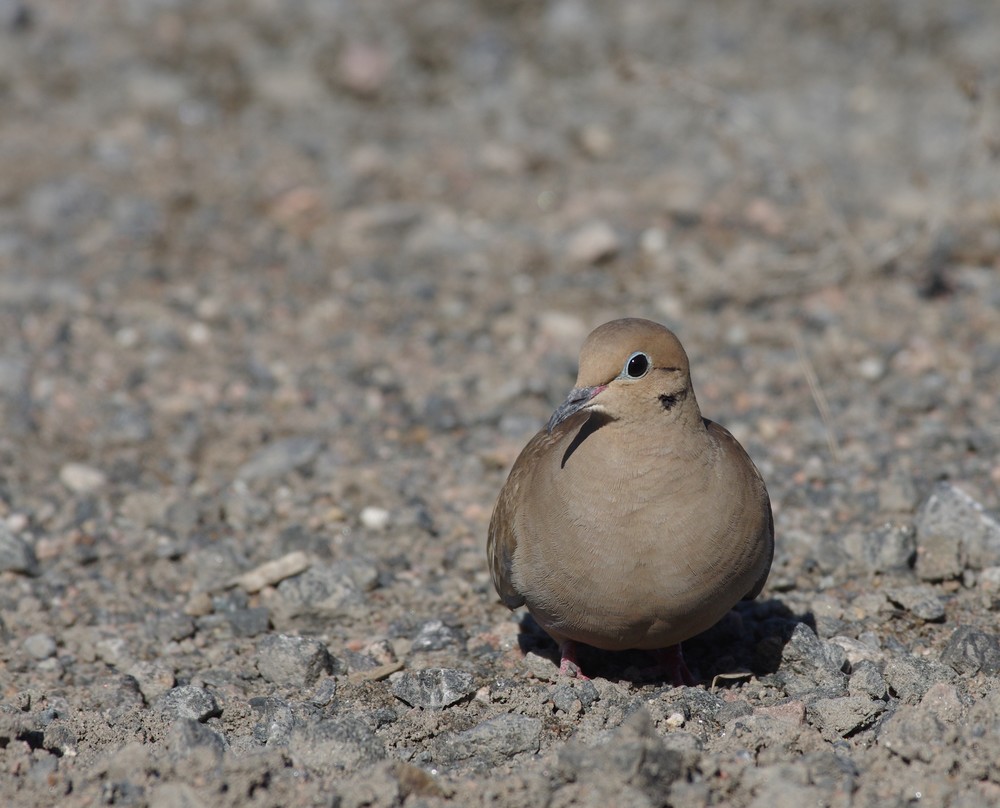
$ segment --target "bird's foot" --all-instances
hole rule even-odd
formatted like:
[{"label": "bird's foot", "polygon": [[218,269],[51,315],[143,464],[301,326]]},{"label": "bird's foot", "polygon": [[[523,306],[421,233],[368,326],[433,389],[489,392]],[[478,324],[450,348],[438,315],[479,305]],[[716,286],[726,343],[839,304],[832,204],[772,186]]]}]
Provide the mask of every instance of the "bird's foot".
[{"label": "bird's foot", "polygon": [[584,675],[577,659],[577,644],[571,640],[565,640],[560,643],[560,652],[561,658],[559,671],[560,675],[578,678],[582,680],[587,680],[590,678]]},{"label": "bird's foot", "polygon": [[680,642],[678,644],[661,649],[656,652],[657,661],[660,669],[660,673],[675,686],[691,686],[696,685],[697,681],[686,666]]}]

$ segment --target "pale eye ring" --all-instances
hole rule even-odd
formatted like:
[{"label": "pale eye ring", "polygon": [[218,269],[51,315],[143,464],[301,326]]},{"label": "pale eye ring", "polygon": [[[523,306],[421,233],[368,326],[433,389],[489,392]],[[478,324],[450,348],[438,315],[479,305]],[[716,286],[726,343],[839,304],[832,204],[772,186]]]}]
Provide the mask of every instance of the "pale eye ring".
[{"label": "pale eye ring", "polygon": [[640,351],[636,351],[628,359],[622,373],[623,377],[634,379],[640,378],[647,373],[652,365],[651,361],[648,355]]}]

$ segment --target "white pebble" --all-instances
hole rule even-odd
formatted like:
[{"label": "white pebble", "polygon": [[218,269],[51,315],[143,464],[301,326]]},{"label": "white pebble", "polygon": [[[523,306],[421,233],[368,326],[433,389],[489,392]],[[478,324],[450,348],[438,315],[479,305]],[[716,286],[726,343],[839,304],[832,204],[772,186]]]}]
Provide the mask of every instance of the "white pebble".
[{"label": "white pebble", "polygon": [[374,530],[383,530],[388,527],[390,520],[390,515],[389,511],[383,508],[372,506],[366,506],[360,513],[360,521],[364,527]]},{"label": "white pebble", "polygon": [[569,237],[566,248],[568,258],[574,263],[587,264],[594,264],[613,256],[620,250],[620,243],[617,235],[614,230],[606,221],[595,221],[584,225],[578,229]]},{"label": "white pebble", "polygon": [[875,381],[883,377],[886,371],[886,367],[884,361],[877,357],[868,357],[859,362],[857,366],[857,371],[860,376],[866,380]]},{"label": "white pebble", "polygon": [[668,246],[668,237],[666,231],[659,227],[650,227],[643,231],[640,236],[640,246],[643,252],[650,255],[655,255],[665,252]]},{"label": "white pebble", "polygon": [[75,493],[88,493],[93,492],[105,485],[107,481],[106,475],[98,469],[84,464],[76,463],[68,463],[60,469],[59,476],[60,481],[71,491]]},{"label": "white pebble", "polygon": [[195,322],[189,326],[187,332],[188,340],[195,345],[205,345],[211,340],[211,331],[206,324],[199,322]]}]

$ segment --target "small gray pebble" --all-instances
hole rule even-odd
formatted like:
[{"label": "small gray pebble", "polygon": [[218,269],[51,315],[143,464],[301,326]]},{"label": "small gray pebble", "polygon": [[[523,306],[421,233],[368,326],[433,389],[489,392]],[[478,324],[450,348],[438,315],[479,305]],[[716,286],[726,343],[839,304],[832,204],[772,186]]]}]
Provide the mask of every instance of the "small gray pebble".
[{"label": "small gray pebble", "polygon": [[962,575],[964,568],[961,538],[958,534],[935,531],[921,536],[919,552],[916,558],[915,572],[922,581],[936,582],[955,579]]},{"label": "small gray pebble", "polygon": [[555,707],[564,712],[570,713],[574,705],[577,701],[584,710],[588,708],[599,699],[598,691],[592,682],[588,680],[581,680],[580,682],[571,684],[567,683],[560,684],[554,687],[550,696]]},{"label": "small gray pebble", "polygon": [[319,681],[313,692],[308,699],[309,703],[319,707],[323,707],[327,706],[333,702],[336,696],[338,684],[336,679],[332,677],[328,677]]},{"label": "small gray pebble", "polygon": [[831,643],[823,642],[809,626],[804,623],[796,623],[792,628],[782,653],[782,664],[790,667],[796,672],[805,672],[812,668],[826,668],[837,671],[842,669],[844,658],[844,651]]},{"label": "small gray pebble", "polygon": [[37,660],[46,659],[55,655],[57,646],[55,641],[50,635],[43,633],[36,633],[26,638],[23,642],[22,646],[26,653]]},{"label": "small gray pebble", "polygon": [[6,571],[26,574],[33,576],[39,574],[40,570],[36,556],[33,548],[23,537],[12,532],[4,521],[0,519],[0,572]]},{"label": "small gray pebble", "polygon": [[245,529],[251,526],[264,523],[270,516],[272,509],[269,501],[263,497],[257,495],[250,491],[245,480],[240,478],[223,495],[222,510],[226,523],[238,529]]},{"label": "small gray pebble", "polygon": [[231,627],[233,635],[237,637],[253,637],[267,632],[270,626],[270,610],[266,607],[253,607],[244,609],[238,609],[224,612],[224,616],[228,621]]},{"label": "small gray pebble", "polygon": [[432,620],[423,624],[412,642],[412,651],[435,651],[459,645],[464,641],[460,631],[445,624],[440,620]]},{"label": "small gray pebble", "polygon": [[261,639],[257,646],[257,668],[263,678],[271,683],[288,687],[310,687],[323,676],[343,671],[343,667],[334,658],[323,643],[315,639],[284,635],[269,635]]},{"label": "small gray pebble", "polygon": [[555,708],[565,713],[570,713],[574,711],[574,706],[578,705],[582,710],[582,703],[573,688],[569,685],[563,684],[554,688],[550,694],[550,698]]},{"label": "small gray pebble", "polygon": [[228,745],[224,737],[215,730],[192,718],[182,718],[174,722],[167,739],[167,748],[170,754],[175,760],[182,761],[196,756],[203,759],[206,755],[214,762],[220,762]]},{"label": "small gray pebble", "polygon": [[147,703],[151,703],[171,690],[175,684],[175,678],[173,669],[165,666],[162,662],[143,661],[138,662],[127,671],[137,682],[141,692]]},{"label": "small gray pebble", "polygon": [[936,622],[945,619],[945,609],[936,593],[931,587],[923,586],[911,586],[884,590],[886,597],[892,602],[925,622]]},{"label": "small gray pebble", "polygon": [[391,684],[390,688],[393,695],[412,707],[431,708],[441,708],[457,703],[474,692],[475,688],[474,677],[469,673],[461,670],[441,668],[431,668],[420,670],[399,672],[390,677]]},{"label": "small gray pebble", "polygon": [[977,630],[970,626],[960,626],[953,633],[942,653],[942,661],[949,665],[960,674],[974,674],[980,671],[989,675],[994,675],[1000,672],[1000,642],[996,634]]},{"label": "small gray pebble", "polygon": [[[917,542],[920,548],[933,548],[936,552],[947,546],[947,558],[951,565],[954,556],[964,557],[969,567],[979,569],[1000,564],[1000,521],[985,511],[980,503],[952,484],[944,482],[937,485],[919,510],[916,520]],[[953,577],[962,574],[959,570]]]},{"label": "small gray pebble", "polygon": [[781,651],[781,663],[776,675],[789,695],[800,696],[818,689],[830,696],[843,694],[846,690],[847,678],[843,671],[846,666],[846,654],[838,645],[820,640],[810,627],[803,623],[795,623]]},{"label": "small gray pebble", "polygon": [[67,720],[55,720],[46,726],[43,737],[42,745],[46,750],[54,751],[60,756],[75,752],[78,741],[77,736]]},{"label": "small gray pebble", "polygon": [[262,717],[255,725],[252,732],[254,740],[260,744],[270,746],[287,746],[295,723],[295,717],[290,703],[282,699],[274,697],[256,697],[249,700],[250,707]]},{"label": "small gray pebble", "polygon": [[284,476],[294,470],[308,465],[314,460],[323,447],[323,442],[317,438],[297,436],[276,441],[262,448],[238,470],[237,476],[244,480],[273,480]]},{"label": "small gray pebble", "polygon": [[157,703],[160,711],[166,716],[179,719],[187,718],[202,722],[206,721],[210,718],[221,715],[221,710],[212,694],[202,688],[190,685],[185,685],[174,688],[161,697]]},{"label": "small gray pebble", "polygon": [[853,666],[848,685],[849,694],[853,696],[866,696],[873,699],[884,700],[888,697],[888,688],[885,680],[875,663],[869,660],[862,660]]},{"label": "small gray pebble", "polygon": [[196,629],[195,621],[189,616],[181,613],[174,613],[160,616],[154,621],[153,630],[157,639],[162,643],[177,642],[194,636]]},{"label": "small gray pebble", "polygon": [[92,691],[100,708],[107,711],[112,716],[120,715],[132,708],[144,706],[145,703],[136,679],[128,674],[118,676],[110,676],[100,681]]},{"label": "small gray pebble", "polygon": [[872,572],[885,572],[897,570],[907,570],[913,566],[916,555],[916,540],[914,527],[906,524],[887,523],[867,532],[852,532],[842,538],[843,548],[848,556]]}]

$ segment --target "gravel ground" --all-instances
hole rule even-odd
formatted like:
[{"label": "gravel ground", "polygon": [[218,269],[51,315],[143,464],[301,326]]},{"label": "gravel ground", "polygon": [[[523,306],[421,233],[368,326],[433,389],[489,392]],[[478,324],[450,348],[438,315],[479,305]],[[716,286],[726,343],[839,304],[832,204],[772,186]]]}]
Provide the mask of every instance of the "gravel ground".
[{"label": "gravel ground", "polygon": [[[993,0],[735,3],[472,0],[86,0],[0,0],[0,804],[22,806],[678,806],[978,806],[1000,803],[1000,427],[1000,9]],[[555,648],[524,615],[501,607],[490,584],[483,548],[492,503],[517,452],[573,383],[577,350],[591,326],[629,314],[664,321],[686,343],[703,412],[733,430],[763,470],[775,508],[777,553],[767,589],[687,648],[701,685],[676,689],[643,679],[637,654],[584,656],[592,681],[558,678]]]}]

